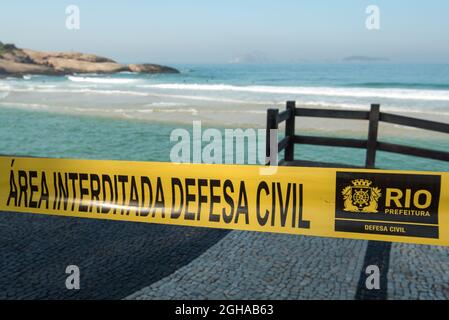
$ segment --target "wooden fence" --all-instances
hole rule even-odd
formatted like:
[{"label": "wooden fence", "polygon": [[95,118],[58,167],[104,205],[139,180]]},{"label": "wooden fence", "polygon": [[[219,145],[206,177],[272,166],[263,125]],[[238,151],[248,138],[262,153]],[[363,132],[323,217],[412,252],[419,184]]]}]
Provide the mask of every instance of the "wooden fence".
[{"label": "wooden fence", "polygon": [[[415,118],[388,113],[380,112],[380,104],[372,104],[369,111],[297,108],[294,101],[289,101],[286,106],[286,110],[281,112],[277,109],[269,109],[267,115],[267,157],[270,157],[270,145],[269,141],[270,129],[278,129],[280,123],[285,122],[285,136],[278,144],[278,152],[285,150],[284,158],[279,161],[279,165],[291,166],[336,167],[357,167],[352,165],[314,161],[296,160],[294,158],[295,144],[301,144],[340,147],[344,147],[366,149],[366,156],[365,165],[358,167],[370,168],[375,168],[376,156],[376,151],[383,151],[444,161],[449,161],[449,152],[440,151],[379,141],[378,136],[379,122],[383,122],[393,124],[449,134],[449,124]],[[367,140],[361,139],[327,137],[304,135],[297,135],[295,132],[295,121],[296,117],[307,117],[361,120],[369,121]]]}]

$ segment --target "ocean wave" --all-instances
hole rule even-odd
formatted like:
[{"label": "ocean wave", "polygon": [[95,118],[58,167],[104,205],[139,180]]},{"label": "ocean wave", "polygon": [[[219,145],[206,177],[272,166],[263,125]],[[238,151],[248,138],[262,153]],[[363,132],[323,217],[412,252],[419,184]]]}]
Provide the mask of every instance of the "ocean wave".
[{"label": "ocean wave", "polygon": [[142,109],[136,110],[137,112],[142,113],[154,113],[152,112],[158,113],[156,112],[165,113],[191,113],[192,115],[196,115],[198,114],[198,110],[194,108],[175,108],[177,109],[171,108],[151,108],[149,109]]},{"label": "ocean wave", "polygon": [[170,102],[155,102],[145,105],[147,107],[179,107],[186,106],[188,105],[184,103]]},{"label": "ocean wave", "polygon": [[123,74],[132,75],[136,75],[140,74],[138,72],[126,71],[121,71],[119,72],[117,73],[119,74]]},{"label": "ocean wave", "polygon": [[[79,94],[88,94],[111,95],[121,95],[142,96],[148,96],[148,93],[136,91],[124,90],[107,90],[83,88],[84,89],[66,89],[55,87],[57,86],[49,85],[47,86],[34,86],[23,88],[9,88],[8,92],[19,92],[42,93],[56,93]],[[1,86],[0,90],[2,90]]]},{"label": "ocean wave", "polygon": [[73,82],[90,83],[101,84],[126,84],[133,83],[138,81],[137,79],[133,79],[125,78],[127,79],[117,78],[109,78],[89,77],[69,76],[67,76],[68,80],[72,81]]},{"label": "ocean wave", "polygon": [[413,89],[420,89],[443,90],[449,90],[449,84],[433,83],[417,83],[395,82],[366,82],[364,83],[350,83],[344,86],[347,87],[352,87],[375,88],[392,88]]},{"label": "ocean wave", "polygon": [[0,81],[0,91],[10,91],[11,89],[11,85],[8,84],[4,82]]},{"label": "ocean wave", "polygon": [[[194,115],[198,114],[198,110],[192,107],[187,107],[183,108],[180,104],[160,103],[148,104],[154,106],[149,108],[115,108],[101,108],[88,106],[88,107],[67,106],[56,104],[52,105],[48,104],[13,102],[0,102],[0,107],[9,107],[21,109],[36,110],[44,110],[55,111],[63,113],[73,113],[82,114],[101,115],[107,113],[123,114],[127,116],[149,113],[189,113]],[[173,107],[166,107],[169,105]],[[176,104],[177,108],[174,107]]]},{"label": "ocean wave", "polygon": [[1,107],[2,106],[11,107],[15,107],[20,109],[37,110],[46,110],[50,108],[50,106],[45,104],[29,103],[8,102],[7,102],[0,102]]},{"label": "ocean wave", "polygon": [[449,91],[435,90],[392,89],[355,88],[323,87],[292,87],[270,86],[238,86],[223,84],[193,84],[167,83],[165,84],[159,84],[143,85],[139,87],[167,90],[202,91],[226,91],[268,94],[291,94],[314,96],[348,97],[357,98],[381,98],[401,100],[414,100],[437,101],[449,101]]},{"label": "ocean wave", "polygon": [[[105,107],[101,108],[94,106],[66,106],[58,104],[25,103],[0,101],[0,106],[4,107],[40,111],[51,111],[68,114],[79,114],[96,116],[111,115],[139,119],[146,114],[157,113],[163,113],[190,114],[196,116],[202,113],[215,113],[222,114],[223,122],[227,119],[227,114],[241,114],[243,118],[257,116],[263,116],[267,113],[265,108],[229,109],[220,109],[215,111],[207,109],[203,109],[188,105],[175,107],[176,103],[175,104],[160,102],[152,104],[148,104],[139,108],[126,107],[120,108],[111,108]],[[424,115],[434,120],[439,121],[443,118],[449,119],[449,111],[442,110],[416,109],[409,109],[392,106],[386,106],[382,111],[391,113],[408,114]],[[325,108],[342,109],[369,110],[366,106],[355,104],[332,104],[324,102],[306,102],[302,101],[297,103],[298,107]],[[279,105],[279,109],[283,109],[283,106]]]},{"label": "ocean wave", "polygon": [[[282,102],[271,100],[264,100],[266,101],[258,100],[249,100],[235,99],[231,99],[224,97],[205,96],[195,95],[188,95],[168,94],[164,94],[151,92],[147,92],[146,95],[154,97],[174,99],[178,99],[198,101],[209,102],[227,103],[238,104],[248,104],[267,105],[280,104],[284,104],[283,100]],[[137,86],[140,87],[145,87],[143,86]]]},{"label": "ocean wave", "polygon": [[[134,91],[114,90],[73,89],[62,89],[46,88],[37,89],[33,88],[21,89],[16,88],[4,91],[0,90],[0,99],[6,98],[10,93],[17,92],[43,93],[70,94],[115,95],[123,95],[148,97],[152,97],[169,101],[159,101],[145,104],[145,107],[154,108],[159,108],[188,107],[201,102],[208,103],[215,103],[226,106],[226,104],[235,104],[240,105],[243,107],[238,111],[244,113],[249,110],[244,108],[245,106],[249,107],[253,105],[278,107],[280,110],[285,106],[285,101],[259,101],[230,99],[223,97],[178,95],[150,93]],[[382,110],[386,112],[392,112],[412,114],[423,114],[449,116],[449,109],[435,106],[421,107],[407,105],[398,105],[386,103],[382,105]],[[303,98],[297,101],[297,105],[306,107],[319,108],[347,109],[360,110],[368,110],[369,105],[361,101],[355,102],[335,102],[323,100],[308,100]],[[173,99],[179,99],[179,102],[170,101]]]}]

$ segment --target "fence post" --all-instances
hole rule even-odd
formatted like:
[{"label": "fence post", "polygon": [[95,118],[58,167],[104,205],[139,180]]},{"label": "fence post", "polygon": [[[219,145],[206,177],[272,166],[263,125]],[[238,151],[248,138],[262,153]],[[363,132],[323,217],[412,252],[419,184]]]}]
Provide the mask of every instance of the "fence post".
[{"label": "fence post", "polygon": [[277,109],[268,109],[267,112],[267,124],[266,129],[267,127],[266,136],[266,153],[267,163],[265,164],[269,165],[270,163],[270,159],[273,158],[271,154],[270,145],[270,130],[273,129],[278,129],[278,120],[279,110]]},{"label": "fence post", "polygon": [[285,130],[285,137],[288,137],[288,141],[287,145],[285,149],[284,158],[285,161],[293,161],[294,159],[294,140],[293,138],[295,134],[295,114],[296,102],[294,101],[288,101],[286,107],[289,113],[289,117],[286,121]]},{"label": "fence post", "polygon": [[376,153],[377,145],[378,131],[380,112],[380,104],[372,104],[369,116],[369,126],[367,146],[366,161],[366,168],[372,169],[375,168]]}]

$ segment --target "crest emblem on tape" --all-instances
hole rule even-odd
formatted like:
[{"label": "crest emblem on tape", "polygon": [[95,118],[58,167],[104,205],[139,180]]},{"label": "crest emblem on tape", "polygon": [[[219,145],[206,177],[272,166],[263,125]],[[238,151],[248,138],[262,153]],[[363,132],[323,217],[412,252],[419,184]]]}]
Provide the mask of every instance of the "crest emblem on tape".
[{"label": "crest emblem on tape", "polygon": [[342,194],[344,201],[344,211],[356,213],[364,212],[365,213],[378,213],[378,201],[382,194],[380,189],[376,187],[372,186],[372,181],[364,179],[351,180],[352,185],[346,187],[342,190]]}]

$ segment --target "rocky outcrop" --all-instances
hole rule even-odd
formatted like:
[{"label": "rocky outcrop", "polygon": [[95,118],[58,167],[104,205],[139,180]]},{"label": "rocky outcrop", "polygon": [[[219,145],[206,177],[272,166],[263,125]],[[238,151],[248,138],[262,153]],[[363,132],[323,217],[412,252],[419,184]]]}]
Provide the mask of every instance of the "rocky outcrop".
[{"label": "rocky outcrop", "polygon": [[170,67],[153,64],[131,64],[127,66],[131,72],[142,73],[180,73],[177,69]]},{"label": "rocky outcrop", "polygon": [[20,49],[11,44],[2,44],[0,41],[0,75],[19,76],[27,74],[56,75],[64,75],[78,73],[102,73],[107,74],[125,71],[154,74],[161,73],[179,73],[179,71],[170,67],[153,64],[135,64],[127,65],[118,63],[111,59],[100,56],[75,52],[43,52],[27,49]]}]

